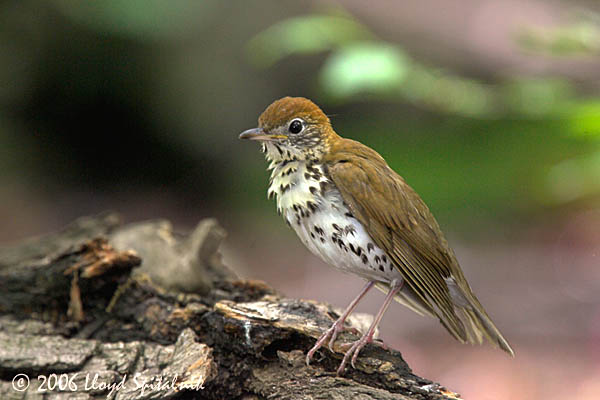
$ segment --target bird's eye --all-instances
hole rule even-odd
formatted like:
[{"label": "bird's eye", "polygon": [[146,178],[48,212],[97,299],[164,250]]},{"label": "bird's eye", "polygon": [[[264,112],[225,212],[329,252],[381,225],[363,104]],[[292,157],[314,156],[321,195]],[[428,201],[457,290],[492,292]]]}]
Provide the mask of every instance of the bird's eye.
[{"label": "bird's eye", "polygon": [[289,126],[289,132],[293,134],[297,134],[301,132],[303,128],[303,125],[301,120],[299,119],[295,119],[293,120],[292,120]]}]

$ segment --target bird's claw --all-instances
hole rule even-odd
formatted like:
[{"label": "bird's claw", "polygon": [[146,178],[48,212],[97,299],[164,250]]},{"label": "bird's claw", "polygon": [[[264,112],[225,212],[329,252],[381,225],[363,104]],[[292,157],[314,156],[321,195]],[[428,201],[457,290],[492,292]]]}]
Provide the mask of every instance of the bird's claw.
[{"label": "bird's claw", "polygon": [[343,329],[344,328],[339,328],[338,330],[337,325],[332,333],[331,333],[329,342],[328,343],[328,347],[331,352],[334,352],[333,345],[338,335]]},{"label": "bird's claw", "polygon": [[377,345],[384,349],[385,350],[389,350],[389,347],[383,340],[379,339],[374,339],[373,338],[372,343]]},{"label": "bird's claw", "polygon": [[337,320],[326,332],[324,332],[307,354],[306,358],[306,362],[307,366],[310,365],[310,362],[317,350],[320,348],[329,340],[327,347],[334,353],[333,345],[339,333],[344,330],[343,323],[339,324]]},{"label": "bird's claw", "polygon": [[352,367],[355,368],[355,363],[361,350],[369,343],[373,342],[372,336],[368,335],[363,335],[360,339],[352,343],[350,349],[346,352],[342,361],[337,371],[337,375],[342,375],[345,369],[345,367],[349,359]]}]

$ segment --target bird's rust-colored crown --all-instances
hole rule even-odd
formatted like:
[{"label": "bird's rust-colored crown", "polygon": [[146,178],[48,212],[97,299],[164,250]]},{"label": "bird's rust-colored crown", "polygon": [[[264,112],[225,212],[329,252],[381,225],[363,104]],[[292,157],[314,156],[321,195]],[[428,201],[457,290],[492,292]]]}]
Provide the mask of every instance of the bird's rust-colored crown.
[{"label": "bird's rust-colored crown", "polygon": [[311,124],[316,124],[330,128],[330,120],[317,105],[310,100],[302,97],[284,97],[272,103],[259,117],[259,126],[268,132],[269,131],[285,124],[294,118],[301,118]]}]

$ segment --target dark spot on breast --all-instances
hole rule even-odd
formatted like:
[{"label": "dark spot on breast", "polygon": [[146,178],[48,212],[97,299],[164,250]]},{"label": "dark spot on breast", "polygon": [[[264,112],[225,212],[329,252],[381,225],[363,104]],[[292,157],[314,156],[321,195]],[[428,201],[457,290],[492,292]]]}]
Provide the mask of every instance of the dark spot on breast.
[{"label": "dark spot on breast", "polygon": [[361,259],[363,263],[363,264],[367,264],[368,262],[368,258],[364,253],[361,258]]},{"label": "dark spot on breast", "polygon": [[309,190],[311,194],[315,195],[318,191],[319,190],[315,187],[311,186],[310,188],[309,186]]},{"label": "dark spot on breast", "polygon": [[379,269],[381,272],[384,272],[384,267],[381,265],[380,264]]},{"label": "dark spot on breast", "polygon": [[315,235],[312,231],[310,234],[310,235],[312,239],[315,239]]},{"label": "dark spot on breast", "polygon": [[347,234],[345,235],[352,234],[354,237],[355,229],[353,225],[348,225],[344,228],[344,232]]},{"label": "dark spot on breast", "polygon": [[381,263],[380,262],[380,258],[379,256],[375,256],[375,257],[374,259],[377,264]]},{"label": "dark spot on breast", "polygon": [[367,247],[368,251],[369,252],[370,252],[374,249],[374,245],[372,243],[368,243]]},{"label": "dark spot on breast", "polygon": [[288,184],[287,183],[284,187],[284,185],[280,185],[280,191],[282,194],[289,190],[290,189],[290,185]]},{"label": "dark spot on breast", "polygon": [[274,145],[277,150],[281,156],[282,154],[283,156],[283,153],[281,149],[278,145]]},{"label": "dark spot on breast", "polygon": [[337,233],[333,233],[332,236],[332,242],[333,240],[334,244],[337,244],[340,249],[342,249],[347,252],[348,250],[347,246],[339,236]]},{"label": "dark spot on breast", "polygon": [[341,232],[341,228],[335,223],[333,223],[332,226],[336,231]]},{"label": "dark spot on breast", "polygon": [[320,181],[322,182],[319,182],[321,193],[322,194],[326,192],[328,188],[329,183],[325,181]]},{"label": "dark spot on breast", "polygon": [[344,215],[347,217],[352,218],[354,218],[353,214],[350,212],[346,212]]},{"label": "dark spot on breast", "polygon": [[325,243],[325,239],[322,237],[320,237],[321,242],[324,243]]},{"label": "dark spot on breast", "polygon": [[318,208],[317,204],[311,201],[307,201],[306,206],[313,212],[315,212]]},{"label": "dark spot on breast", "polygon": [[384,255],[381,256],[383,257],[381,257],[384,263],[387,263],[387,257],[384,253]]},{"label": "dark spot on breast", "polygon": [[307,180],[310,180],[311,179],[311,175],[307,172],[304,174],[304,178]]}]

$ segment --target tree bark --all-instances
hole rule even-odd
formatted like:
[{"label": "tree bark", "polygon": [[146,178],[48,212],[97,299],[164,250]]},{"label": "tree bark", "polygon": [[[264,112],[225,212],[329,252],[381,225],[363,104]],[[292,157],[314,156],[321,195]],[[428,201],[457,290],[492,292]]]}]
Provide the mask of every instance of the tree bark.
[{"label": "tree bark", "polygon": [[[322,303],[285,298],[262,282],[240,279],[222,264],[218,248],[225,234],[214,220],[204,220],[187,236],[176,235],[167,221],[153,221],[122,226],[117,215],[80,219],[61,232],[0,249],[0,398],[5,399],[228,399],[449,399],[457,396],[437,384],[413,374],[399,352],[368,344],[361,352],[355,369],[349,367],[341,378],[334,373],[343,355],[340,343],[357,338],[356,333],[344,332],[331,351],[320,350],[309,367],[304,363],[306,351],[338,315],[332,307]],[[349,321],[350,327],[358,327],[366,321],[358,315]]]}]

